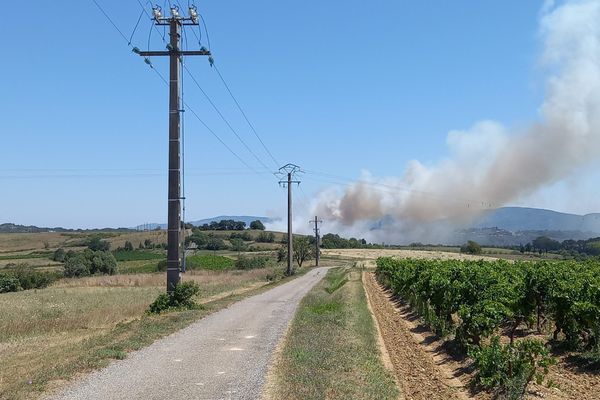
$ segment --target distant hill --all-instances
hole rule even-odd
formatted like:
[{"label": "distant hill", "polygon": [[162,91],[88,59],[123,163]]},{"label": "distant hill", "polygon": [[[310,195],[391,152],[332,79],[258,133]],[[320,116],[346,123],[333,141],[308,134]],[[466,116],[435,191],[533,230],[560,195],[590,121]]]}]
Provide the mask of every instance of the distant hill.
[{"label": "distant hill", "polygon": [[600,213],[581,215],[564,213],[543,209],[516,207],[503,207],[487,212],[475,221],[472,226],[474,228],[497,228],[513,232],[526,231],[560,231],[583,232],[600,235]]},{"label": "distant hill", "polygon": [[31,233],[54,232],[98,232],[121,231],[126,232],[132,230],[127,228],[113,228],[91,229],[70,229],[59,227],[50,228],[46,227],[39,227],[31,225],[29,226],[22,225],[18,225],[13,223],[4,223],[0,225],[0,233]]},{"label": "distant hill", "polygon": [[[209,224],[212,222],[218,222],[222,220],[232,220],[245,222],[248,228],[252,221],[259,220],[264,223],[270,223],[274,221],[274,219],[268,217],[254,216],[238,216],[222,215],[215,217],[193,221],[186,221],[186,222],[196,226],[200,226],[205,224]],[[166,230],[167,224],[149,223],[151,224],[138,225],[135,229],[143,229],[152,230],[157,228],[155,227],[159,227]]]}]

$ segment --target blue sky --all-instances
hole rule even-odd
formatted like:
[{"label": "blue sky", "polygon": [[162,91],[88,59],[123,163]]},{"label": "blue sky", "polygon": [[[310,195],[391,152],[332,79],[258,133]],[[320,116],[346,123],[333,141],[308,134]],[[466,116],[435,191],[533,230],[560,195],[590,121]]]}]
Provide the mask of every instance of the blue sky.
[{"label": "blue sky", "polygon": [[[408,161],[416,158],[426,165],[447,156],[446,135],[451,129],[465,129],[481,119],[495,119],[510,127],[519,127],[537,118],[544,88],[537,61],[540,45],[537,28],[542,1],[343,1],[237,1],[225,2],[209,0],[195,3],[206,20],[216,63],[265,143],[280,163],[293,162],[306,169],[354,178],[366,169],[376,176],[401,176]],[[137,55],[133,55],[125,42],[90,0],[51,5],[35,0],[18,5],[14,11],[21,17],[4,19],[0,31],[5,38],[0,73],[2,77],[2,134],[0,222],[72,227],[128,226],[166,220],[167,89]],[[286,195],[271,175],[250,172],[187,112],[186,118],[187,214],[189,220],[223,214],[283,215]],[[205,58],[198,57],[187,61],[195,77],[233,126],[263,162],[274,168]],[[261,168],[242,146],[188,78],[184,77],[185,98],[206,123],[249,164]],[[561,193],[574,186],[587,188],[591,178],[584,182],[564,182],[520,202],[578,212],[594,211],[592,201],[573,206]],[[137,1],[97,0],[128,37],[141,12]],[[305,202],[329,184],[305,176],[296,201]],[[150,23],[144,16],[132,42],[146,49]],[[167,76],[165,60],[153,59],[156,69]],[[154,31],[150,47],[162,50],[162,42]],[[198,45],[192,32],[187,34],[190,48]]]}]

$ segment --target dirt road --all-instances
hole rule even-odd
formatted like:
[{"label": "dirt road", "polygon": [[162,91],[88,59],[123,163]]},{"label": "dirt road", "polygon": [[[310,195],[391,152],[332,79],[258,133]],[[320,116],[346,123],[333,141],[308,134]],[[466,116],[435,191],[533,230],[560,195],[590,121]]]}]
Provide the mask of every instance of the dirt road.
[{"label": "dirt road", "polygon": [[50,397],[57,400],[100,399],[259,399],[271,357],[301,299],[326,274],[326,268],[317,268],[299,278],[259,295],[240,301],[229,308],[213,314],[183,330],[159,341],[148,347],[132,354],[125,360],[116,362],[104,369],[91,374],[58,395]]}]

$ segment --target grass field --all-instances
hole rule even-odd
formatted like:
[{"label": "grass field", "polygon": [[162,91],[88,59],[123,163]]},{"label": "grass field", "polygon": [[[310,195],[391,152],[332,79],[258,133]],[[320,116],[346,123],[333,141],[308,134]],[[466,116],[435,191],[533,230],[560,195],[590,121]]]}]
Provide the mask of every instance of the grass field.
[{"label": "grass field", "polygon": [[279,357],[272,369],[267,391],[267,398],[272,399],[308,400],[325,399],[398,399],[398,393],[393,377],[381,362],[376,330],[371,314],[368,309],[359,269],[336,268],[330,270],[325,279],[315,286],[302,301],[291,325]]},{"label": "grass field", "polygon": [[221,272],[207,271],[194,271],[185,275],[184,279],[198,282],[202,289],[199,301],[205,303],[205,309],[157,316],[146,316],[144,312],[157,295],[164,291],[164,274],[139,274],[89,277],[78,279],[63,279],[47,289],[0,294],[0,394],[0,398],[18,399],[35,397],[42,392],[79,373],[105,365],[110,359],[123,358],[127,352],[148,345],[157,338],[174,331],[239,298],[242,292],[252,293],[267,284],[266,277],[272,270],[261,270]]}]

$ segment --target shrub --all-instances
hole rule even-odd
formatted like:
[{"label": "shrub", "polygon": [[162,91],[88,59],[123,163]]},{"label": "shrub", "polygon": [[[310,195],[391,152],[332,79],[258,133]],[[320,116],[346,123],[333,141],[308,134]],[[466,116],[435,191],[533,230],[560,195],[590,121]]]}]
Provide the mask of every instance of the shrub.
[{"label": "shrub", "polygon": [[261,232],[258,236],[256,240],[257,242],[268,243],[273,243],[275,240],[275,236],[273,232]]},{"label": "shrub", "polygon": [[475,255],[480,254],[482,253],[482,249],[480,245],[477,242],[473,241],[468,241],[466,244],[461,247],[461,252],[469,254],[473,254]]},{"label": "shrub", "polygon": [[250,223],[250,229],[255,230],[264,230],[265,228],[264,224],[259,220],[255,220]]},{"label": "shrub", "polygon": [[156,300],[149,306],[148,313],[153,314],[159,314],[168,311],[176,311],[194,309],[198,308],[199,306],[193,299],[200,293],[200,289],[197,283],[191,281],[178,284],[172,293],[164,293],[158,296]]},{"label": "shrub", "polygon": [[45,288],[60,278],[60,274],[55,272],[46,272],[36,271],[26,264],[22,264],[17,266],[15,270],[12,273],[14,277],[18,280],[22,290],[39,289]]},{"label": "shrub", "polygon": [[66,254],[64,250],[65,249],[59,248],[54,253],[51,260],[59,262],[64,262]]},{"label": "shrub", "polygon": [[221,238],[212,236],[214,237],[209,238],[205,247],[208,250],[216,251],[219,250],[224,250],[228,248],[228,247]]},{"label": "shrub", "polygon": [[22,290],[18,279],[12,276],[4,275],[0,275],[0,293],[13,292],[19,291]]},{"label": "shrub", "polygon": [[134,250],[133,245],[130,241],[126,241],[124,247],[124,251],[132,251]]},{"label": "shrub", "polygon": [[157,265],[157,271],[160,272],[165,272],[167,268],[167,261],[168,260],[164,259],[160,261],[159,261]]},{"label": "shrub", "polygon": [[108,241],[104,240],[97,236],[96,236],[89,238],[86,242],[87,247],[91,250],[94,251],[108,251],[110,248],[110,244]]},{"label": "shrub", "polygon": [[549,366],[555,363],[555,359],[551,357],[543,342],[535,339],[525,339],[512,344],[500,344],[500,336],[494,336],[488,346],[481,347],[471,352],[477,372],[475,383],[497,392],[497,397],[512,400],[522,399],[530,382],[535,379],[538,384],[542,383],[548,371]]},{"label": "shrub", "polygon": [[89,260],[82,254],[77,254],[68,257],[65,263],[64,268],[64,275],[67,277],[78,277],[87,276],[91,274],[90,270],[91,264]]},{"label": "shrub", "polygon": [[236,260],[235,265],[236,269],[245,270],[252,269],[265,268],[269,263],[271,257],[265,256],[258,256],[248,257],[242,256]]},{"label": "shrub", "polygon": [[107,251],[99,251],[94,253],[94,255],[92,258],[90,271],[92,275],[97,273],[111,275],[115,274],[117,271],[117,262],[113,254]]}]

